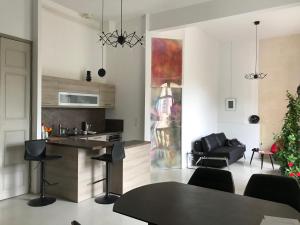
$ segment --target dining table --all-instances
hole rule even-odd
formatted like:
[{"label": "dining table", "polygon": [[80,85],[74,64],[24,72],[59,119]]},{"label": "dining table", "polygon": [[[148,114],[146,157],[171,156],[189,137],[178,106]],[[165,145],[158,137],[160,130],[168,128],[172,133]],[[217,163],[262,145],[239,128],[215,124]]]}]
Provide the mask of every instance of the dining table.
[{"label": "dining table", "polygon": [[279,203],[226,192],[175,182],[165,182],[161,183],[156,183],[140,187],[132,190],[126,193],[119,198],[112,208],[114,212],[134,218],[152,225],[260,225],[265,216],[270,216],[300,220],[300,215],[297,210],[288,205]]}]

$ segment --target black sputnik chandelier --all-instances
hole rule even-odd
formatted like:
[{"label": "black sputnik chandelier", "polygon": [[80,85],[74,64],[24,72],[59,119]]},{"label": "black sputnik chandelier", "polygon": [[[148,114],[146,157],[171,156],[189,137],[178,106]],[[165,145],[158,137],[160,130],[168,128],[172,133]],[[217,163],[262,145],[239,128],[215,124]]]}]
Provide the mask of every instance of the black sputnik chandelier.
[{"label": "black sputnik chandelier", "polygon": [[138,44],[143,45],[143,36],[139,37],[136,33],[137,32],[129,33],[128,32],[123,30],[123,0],[121,0],[121,25],[120,30],[114,30],[116,31],[106,33],[102,31],[101,36],[100,34],[99,39],[103,46],[106,45],[116,47],[120,46],[119,45],[123,47],[126,45],[130,47],[131,48]]},{"label": "black sputnik chandelier", "polygon": [[258,65],[258,25],[260,25],[260,21],[255,21],[254,24],[256,28],[256,50],[255,67],[255,72],[253,73],[246,74],[245,77],[247,79],[253,80],[258,79],[264,79],[267,75],[267,74],[259,72],[258,71],[258,67],[257,69]]}]

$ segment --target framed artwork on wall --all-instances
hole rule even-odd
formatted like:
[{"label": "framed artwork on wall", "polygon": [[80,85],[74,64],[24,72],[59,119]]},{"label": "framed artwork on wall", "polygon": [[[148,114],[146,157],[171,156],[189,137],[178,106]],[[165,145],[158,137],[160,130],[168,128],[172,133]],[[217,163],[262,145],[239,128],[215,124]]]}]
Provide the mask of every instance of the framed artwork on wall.
[{"label": "framed artwork on wall", "polygon": [[151,149],[150,153],[151,159],[151,163],[152,167],[159,168],[174,168],[181,168],[181,135],[182,101],[182,88],[173,88],[165,86],[158,88],[152,88],[151,99]]},{"label": "framed artwork on wall", "polygon": [[235,111],[236,109],[236,98],[226,98],[225,101],[225,110],[228,111]]},{"label": "framed artwork on wall", "polygon": [[171,87],[182,87],[182,73],[183,53],[183,49],[182,40],[171,39],[161,38],[152,38],[152,55],[151,76],[152,78],[151,85],[153,88],[160,87],[165,84]]}]

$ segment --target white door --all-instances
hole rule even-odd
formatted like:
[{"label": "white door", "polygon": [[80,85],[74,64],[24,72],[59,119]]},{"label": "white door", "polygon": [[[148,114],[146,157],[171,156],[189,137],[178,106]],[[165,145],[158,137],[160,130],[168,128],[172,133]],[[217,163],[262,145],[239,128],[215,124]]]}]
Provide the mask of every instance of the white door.
[{"label": "white door", "polygon": [[28,192],[28,162],[24,161],[24,141],[29,139],[30,123],[30,85],[31,63],[31,49],[30,44],[4,38],[0,38],[0,122],[0,200],[23,194]]}]

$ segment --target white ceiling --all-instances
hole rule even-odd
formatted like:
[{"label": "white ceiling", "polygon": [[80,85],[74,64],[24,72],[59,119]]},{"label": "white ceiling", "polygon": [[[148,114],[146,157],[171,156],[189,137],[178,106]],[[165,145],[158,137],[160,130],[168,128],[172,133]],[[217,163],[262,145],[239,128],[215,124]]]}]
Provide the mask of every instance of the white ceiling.
[{"label": "white ceiling", "polygon": [[[206,2],[211,0],[123,0],[123,11],[124,17],[129,18],[142,15],[149,13],[158,12],[172,9],[179,8],[195,4]],[[55,2],[82,14],[85,13],[91,14],[97,17],[101,16],[101,8],[102,0],[52,0]],[[106,19],[118,19],[120,16],[120,0],[104,0],[105,6],[105,10],[104,15]]]},{"label": "white ceiling", "polygon": [[[266,38],[278,36],[282,36],[295,33],[300,33],[300,6],[295,6],[295,7],[276,9],[255,12],[203,22],[198,24],[205,32],[221,41],[242,40],[255,38],[255,28],[253,24],[254,20],[260,20],[261,24],[259,27],[259,38]],[[123,0],[123,9],[124,17],[131,18],[149,13],[159,12],[205,2],[213,0]],[[95,17],[99,18],[101,14],[101,4],[102,0],[51,0],[55,2],[82,14],[87,13]],[[120,15],[120,0],[105,0],[105,10],[104,14],[106,19],[119,19]]]},{"label": "white ceiling", "polygon": [[259,20],[261,21],[261,25],[259,27],[259,38],[268,38],[287,35],[296,33],[300,33],[300,6],[290,8],[278,9],[256,12],[224,18],[205,22],[199,24],[200,27],[208,34],[217,39],[221,41],[242,40],[247,40],[251,38],[255,39],[255,27],[253,24],[254,21]]}]

